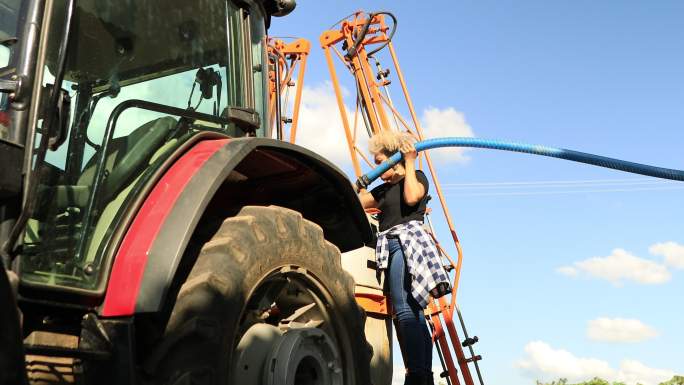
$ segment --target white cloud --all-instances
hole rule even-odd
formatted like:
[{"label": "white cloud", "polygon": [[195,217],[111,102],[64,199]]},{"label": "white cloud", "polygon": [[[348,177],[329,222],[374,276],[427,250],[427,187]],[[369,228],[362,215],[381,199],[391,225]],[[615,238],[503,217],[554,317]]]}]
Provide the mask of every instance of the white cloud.
[{"label": "white cloud", "polygon": [[[313,86],[304,86],[301,99],[296,143],[317,152],[339,166],[347,169],[351,169],[350,155],[337,101],[330,81]],[[451,107],[441,109],[430,107],[423,111],[422,122],[425,136],[429,138],[449,136],[460,136],[473,137],[473,131],[467,123],[463,114]],[[459,162],[466,162],[470,159],[464,155],[465,148],[451,148],[444,150],[430,150],[438,159],[449,160]],[[358,148],[368,158],[368,135],[362,120],[359,116],[357,125],[356,142]],[[349,104],[345,103],[350,128],[353,132],[354,120],[354,109]],[[363,169],[367,171],[367,165],[359,156],[359,161]],[[349,97],[349,91],[343,88],[343,97]],[[291,95],[289,105],[294,101]]]},{"label": "white cloud", "polygon": [[[351,165],[350,154],[337,102],[330,82],[325,82],[312,87],[305,86],[302,93],[296,139],[296,143],[309,149],[321,155],[341,167]],[[357,131],[357,146],[367,157],[367,135],[361,121],[359,121]],[[353,110],[345,105],[351,130],[353,130]],[[359,159],[363,169],[364,160]],[[349,93],[344,90],[344,94]]]},{"label": "white cloud", "polygon": [[676,374],[673,371],[665,369],[657,369],[648,367],[636,360],[623,360],[620,366],[620,369],[615,379],[617,381],[623,382],[629,385],[633,384],[654,385],[671,379]]},{"label": "white cloud", "polygon": [[588,322],[587,335],[592,340],[610,342],[638,342],[650,339],[657,336],[658,332],[653,328],[636,319],[610,318],[602,317]]},{"label": "white cloud", "polygon": [[570,382],[579,382],[586,381],[594,377],[599,377],[611,381],[621,381],[629,385],[634,385],[638,383],[645,385],[655,385],[671,378],[675,373],[670,370],[650,368],[640,362],[632,360],[624,360],[617,369],[611,367],[609,363],[603,360],[576,356],[570,352],[562,349],[555,349],[543,341],[534,341],[527,344],[524,349],[526,354],[524,358],[516,362],[515,366],[520,369],[527,375],[535,380],[548,381],[565,378]]},{"label": "white cloud", "polygon": [[563,266],[558,268],[557,267],[556,271],[561,274],[564,275],[571,277],[576,277],[579,273],[577,269],[573,267],[569,266]]},{"label": "white cloud", "polygon": [[664,256],[665,260],[665,264],[672,267],[680,269],[684,269],[684,245],[681,245],[675,242],[670,241],[670,242],[661,243],[657,243],[653,245],[649,248],[649,252],[653,255]]},{"label": "white cloud", "polygon": [[[429,107],[423,111],[421,122],[424,132],[425,138],[452,137],[473,137],[474,135],[472,128],[466,121],[464,114],[451,107],[443,109]],[[465,155],[468,149],[464,148],[447,148],[443,149],[434,149],[429,151],[436,159],[461,163],[465,163],[469,161],[469,157]]]},{"label": "white cloud", "polygon": [[546,343],[541,341],[534,341],[527,344],[524,349],[527,355],[524,359],[517,361],[516,366],[521,369],[527,374],[537,379],[548,381],[560,378],[566,378],[572,382],[581,381],[588,378],[598,377],[607,378],[613,375],[614,371],[607,362],[598,359],[577,357],[565,350],[559,349],[554,349]]},{"label": "white cloud", "polygon": [[671,275],[665,266],[650,260],[637,257],[620,248],[613,250],[610,256],[602,257],[595,257],[574,263],[573,266],[562,266],[556,270],[563,275],[576,276],[581,272],[589,276],[607,280],[617,286],[621,286],[624,280],[630,280],[642,284],[661,284],[667,282],[671,279]]}]

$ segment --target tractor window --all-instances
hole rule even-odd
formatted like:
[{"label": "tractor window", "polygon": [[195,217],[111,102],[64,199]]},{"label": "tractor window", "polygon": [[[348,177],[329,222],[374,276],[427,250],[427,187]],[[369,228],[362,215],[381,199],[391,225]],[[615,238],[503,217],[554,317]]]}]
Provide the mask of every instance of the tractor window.
[{"label": "tractor window", "polygon": [[228,23],[231,45],[229,50],[230,56],[230,74],[233,79],[232,86],[229,92],[229,104],[255,109],[261,116],[261,127],[257,132],[257,136],[265,136],[267,102],[265,97],[267,76],[264,76],[265,68],[264,69],[265,42],[266,36],[264,18],[259,12],[252,11],[244,6],[238,6],[230,3]]},{"label": "tractor window", "polygon": [[[51,146],[41,170],[38,207],[26,228],[21,266],[23,279],[33,284],[56,285],[89,290],[97,290],[102,272],[108,267],[101,259],[106,244],[127,206],[134,198],[137,187],[188,134],[201,129],[224,130],[232,136],[245,135],[236,127],[210,127],[188,122],[176,116],[133,107],[122,111],[116,124],[107,131],[108,121],[123,102],[136,99],[218,116],[230,104],[244,105],[247,101],[244,84],[253,84],[233,66],[235,58],[244,57],[242,34],[233,34],[234,22],[245,15],[229,7],[225,0],[129,0],[113,1],[81,0],[76,5],[63,82],[59,86],[71,100],[67,136]],[[47,103],[46,96],[54,85],[54,75],[57,71],[59,39],[63,28],[64,2],[58,1],[53,9],[42,79],[42,102]],[[36,146],[40,143],[44,119],[38,116]]]},{"label": "tractor window", "polygon": [[245,29],[245,23],[248,22],[247,13],[245,9],[231,3],[229,3],[228,28],[232,43],[229,47],[230,67],[229,71],[232,79],[233,79],[232,86],[229,93],[229,103],[236,106],[249,107],[251,106],[249,95],[247,88],[248,83],[247,81],[246,68],[250,63],[245,51],[244,41]]},{"label": "tractor window", "polygon": [[268,75],[267,77],[266,45],[266,38],[265,23],[263,17],[258,13],[251,14],[250,33],[251,40],[249,46],[251,50],[252,60],[252,65],[251,69],[254,92],[254,107],[260,114],[261,118],[262,131],[264,132],[267,125],[267,120],[268,102],[266,95],[268,91],[267,85]]}]

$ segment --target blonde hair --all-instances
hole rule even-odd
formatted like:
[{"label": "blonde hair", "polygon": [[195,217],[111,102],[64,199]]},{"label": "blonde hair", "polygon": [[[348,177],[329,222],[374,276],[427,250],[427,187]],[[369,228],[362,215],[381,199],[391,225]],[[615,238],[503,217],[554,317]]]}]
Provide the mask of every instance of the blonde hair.
[{"label": "blonde hair", "polygon": [[407,132],[401,132],[386,130],[384,130],[370,137],[369,146],[369,151],[373,154],[383,153],[388,156],[398,151],[403,145],[417,142],[414,136]]}]

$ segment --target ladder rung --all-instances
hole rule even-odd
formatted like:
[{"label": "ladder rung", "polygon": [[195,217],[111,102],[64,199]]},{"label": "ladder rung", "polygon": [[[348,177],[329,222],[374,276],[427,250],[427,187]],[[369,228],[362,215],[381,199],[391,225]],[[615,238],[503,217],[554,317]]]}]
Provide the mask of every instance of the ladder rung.
[{"label": "ladder rung", "polygon": [[481,355],[477,355],[466,359],[465,361],[469,363],[472,362],[474,362],[482,360],[482,359]]},{"label": "ladder rung", "polygon": [[435,309],[437,310],[428,312],[428,315],[431,317],[435,315],[441,314],[442,312],[442,310],[440,309]]}]

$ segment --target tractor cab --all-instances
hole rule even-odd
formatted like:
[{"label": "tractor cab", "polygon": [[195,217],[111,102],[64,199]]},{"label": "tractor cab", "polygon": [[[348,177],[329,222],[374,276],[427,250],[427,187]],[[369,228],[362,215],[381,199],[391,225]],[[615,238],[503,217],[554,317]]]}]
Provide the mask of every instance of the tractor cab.
[{"label": "tractor cab", "polygon": [[[70,9],[68,1],[47,2],[35,68],[35,83],[28,121],[29,132],[32,136],[32,161],[40,171],[34,175],[36,187],[28,201],[33,202],[20,245],[19,270],[23,285],[29,288],[54,287],[86,295],[101,296],[111,261],[109,241],[148,181],[177,150],[199,135],[230,136],[270,136],[263,118],[267,103],[266,94],[265,28],[267,15],[262,4],[251,1],[236,3],[219,0],[182,1],[178,0],[145,0],[106,2],[94,0],[76,0]],[[15,0],[13,6],[18,10],[29,2]]]},{"label": "tractor cab", "polygon": [[[326,159],[294,144],[272,139],[269,103],[269,68],[266,32],[271,16],[283,16],[294,8],[293,0],[0,0],[0,91],[4,120],[0,119],[0,255],[4,266],[10,261],[10,274],[0,273],[0,328],[9,334],[0,348],[0,384],[8,374],[18,383],[79,383],[84,384],[277,383],[370,384],[371,345],[378,354],[380,377],[388,379],[390,333],[388,317],[366,322],[355,296],[355,279],[345,265],[361,266],[366,275],[376,277],[369,264],[371,232],[365,213],[346,176]],[[365,334],[376,336],[369,344]],[[381,292],[380,283],[370,289]]]}]

